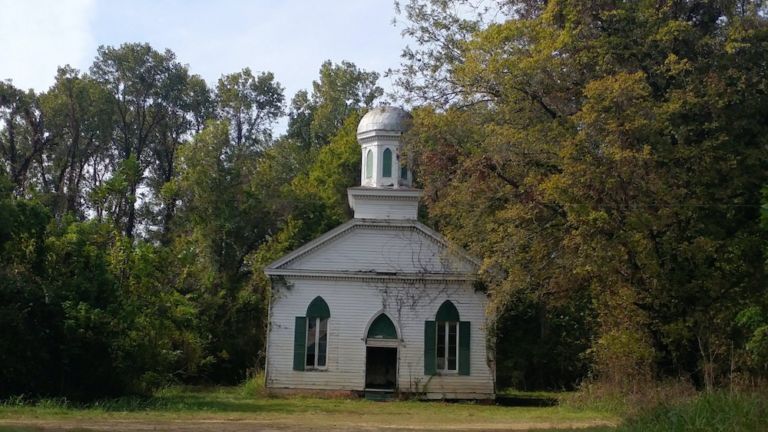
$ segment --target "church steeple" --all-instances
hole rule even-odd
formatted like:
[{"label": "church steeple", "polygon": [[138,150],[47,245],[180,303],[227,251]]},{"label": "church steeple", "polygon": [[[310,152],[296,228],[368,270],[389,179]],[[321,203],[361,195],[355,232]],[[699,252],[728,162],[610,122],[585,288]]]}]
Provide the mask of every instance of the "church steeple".
[{"label": "church steeple", "polygon": [[401,108],[384,106],[371,110],[361,119],[357,131],[357,138],[362,150],[361,186],[379,188],[391,188],[410,187],[412,183],[411,176],[406,164],[402,163],[400,154],[401,136],[410,125],[411,115]]},{"label": "church steeple", "polygon": [[405,110],[395,107],[380,107],[369,111],[361,120],[357,130],[357,138],[362,151],[361,176],[361,186],[347,189],[350,207],[354,210],[355,218],[370,219],[389,219],[412,220],[417,219],[419,199],[422,191],[412,188],[413,178],[408,166],[401,161],[401,137],[410,125],[412,117]]}]

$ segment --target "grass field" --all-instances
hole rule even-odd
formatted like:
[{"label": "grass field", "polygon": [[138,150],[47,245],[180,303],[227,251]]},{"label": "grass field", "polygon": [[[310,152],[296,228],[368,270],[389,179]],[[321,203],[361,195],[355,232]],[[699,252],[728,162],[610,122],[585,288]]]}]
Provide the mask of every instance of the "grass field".
[{"label": "grass field", "polygon": [[[330,430],[350,431],[405,430],[423,431],[496,430],[538,430],[557,431],[577,429],[593,432],[621,431],[625,432],[686,431],[768,431],[768,401],[765,397],[723,394],[703,395],[687,402],[659,406],[630,413],[596,404],[592,406],[563,403],[553,406],[505,406],[468,403],[423,402],[415,401],[377,402],[346,398],[288,397],[268,397],[255,385],[245,385],[237,387],[175,387],[163,390],[148,398],[118,398],[81,405],[62,400],[45,400],[34,402],[12,399],[0,404],[0,432],[61,431],[188,431],[211,432]],[[514,400],[568,400],[568,396],[552,393],[501,392]]]},{"label": "grass field", "polygon": [[0,406],[0,431],[61,430],[165,430],[226,431],[269,430],[286,431],[314,429],[319,430],[519,430],[542,429],[558,430],[616,424],[620,418],[606,412],[557,406],[551,407],[510,407],[469,403],[422,402],[416,401],[380,402],[343,398],[327,399],[312,397],[266,397],[243,386],[207,388],[174,387],[159,392],[152,398],[125,398],[108,400],[80,406],[61,400],[45,400],[34,403],[10,400]]}]

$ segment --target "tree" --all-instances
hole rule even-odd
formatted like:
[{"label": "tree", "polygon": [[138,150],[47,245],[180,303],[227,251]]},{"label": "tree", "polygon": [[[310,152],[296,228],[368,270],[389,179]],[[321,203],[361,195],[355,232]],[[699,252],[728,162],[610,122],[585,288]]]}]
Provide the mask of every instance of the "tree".
[{"label": "tree", "polygon": [[114,208],[113,220],[118,223],[129,238],[134,235],[137,223],[137,192],[144,179],[145,173],[151,161],[149,154],[157,144],[158,131],[169,118],[168,101],[170,96],[180,88],[179,78],[186,73],[186,67],[176,62],[174,53],[168,50],[162,53],[155,50],[147,44],[123,44],[119,48],[100,46],[96,59],[90,69],[91,76],[111,94],[116,124],[113,138],[113,156],[112,169],[133,170],[126,178],[127,182],[127,193]]},{"label": "tree", "polygon": [[238,144],[230,140],[231,134],[226,121],[212,121],[191,142],[182,147],[178,155],[180,164],[179,177],[173,186],[183,204],[178,209],[171,249],[178,260],[175,271],[183,292],[194,298],[210,340],[206,348],[210,361],[203,372],[217,382],[237,382],[243,379],[247,369],[257,366],[264,341],[263,327],[266,319],[263,293],[251,284],[250,268],[247,264],[247,256],[260,245],[273,225],[259,189],[253,188],[252,181],[259,156],[249,152],[237,152]]},{"label": "tree", "polygon": [[677,2],[660,7],[642,2],[497,2],[495,23],[487,21],[483,9],[477,15],[455,14],[456,6],[469,7],[469,2],[413,1],[403,9],[411,22],[405,31],[417,38],[418,48],[406,52],[401,82],[411,99],[449,104],[416,111],[415,125],[409,139],[427,195],[430,216],[450,236],[482,257],[498,312],[528,297],[548,311],[588,294],[594,303],[593,370],[605,381],[621,387],[659,374],[691,374],[709,388],[728,371],[729,349],[743,349],[733,337],[737,313],[759,296],[764,278],[758,206],[767,160],[763,127],[768,101],[763,90],[765,51],[760,49],[768,32],[758,1],[737,6],[716,2]]},{"label": "tree", "polygon": [[167,92],[164,96],[165,120],[155,129],[155,144],[149,148],[152,159],[148,174],[148,185],[153,193],[144,204],[144,218],[151,227],[159,227],[160,240],[166,244],[170,242],[172,223],[175,213],[178,198],[172,186],[172,181],[177,178],[177,153],[180,147],[202,128],[201,124],[213,117],[214,103],[211,91],[201,77],[189,74],[186,67],[179,67],[169,78]]},{"label": "tree", "polygon": [[203,341],[198,326],[197,311],[192,303],[177,290],[166,268],[170,258],[160,249],[145,243],[136,244],[110,225],[95,221],[79,222],[67,217],[55,222],[46,207],[36,201],[13,197],[11,183],[0,174],[0,257],[4,264],[0,272],[0,325],[0,346],[5,354],[0,359],[1,398],[21,393],[32,397],[64,396],[80,400],[130,393],[145,393],[183,377],[193,375],[202,363]]},{"label": "tree", "polygon": [[0,274],[0,348],[5,353],[0,360],[0,379],[4,384],[0,392],[2,396],[25,392],[32,388],[45,389],[50,381],[49,374],[42,366],[51,360],[49,349],[54,337],[41,330],[48,328],[46,322],[52,308],[45,303],[46,291],[40,279],[45,260],[45,230],[50,216],[46,209],[38,203],[13,199],[16,186],[0,168],[0,258],[3,263]]},{"label": "tree", "polygon": [[356,136],[356,128],[363,113],[384,91],[377,85],[378,73],[362,71],[348,61],[338,66],[326,60],[321,67],[319,80],[314,82],[311,96],[304,90],[297,92],[292,101],[288,129],[285,135],[264,153],[257,166],[257,173],[254,177],[254,188],[261,191],[264,205],[268,207],[273,225],[264,241],[250,258],[257,284],[267,294],[268,282],[262,275],[262,267],[280,256],[336,226],[351,217],[346,198],[346,188],[359,182],[360,154]]},{"label": "tree", "polygon": [[225,75],[219,79],[217,87],[217,106],[220,117],[229,121],[232,140],[236,149],[253,151],[260,150],[267,146],[271,140],[271,128],[276,120],[283,115],[284,105],[284,90],[271,72],[262,72],[258,76],[254,76],[248,67],[239,72]]},{"label": "tree", "polygon": [[47,190],[48,186],[45,177],[30,178],[30,173],[36,166],[44,171],[43,153],[51,144],[51,139],[46,133],[43,115],[40,109],[37,97],[33,91],[24,92],[16,88],[9,82],[0,82],[0,121],[2,125],[0,132],[0,149],[3,159],[4,167],[15,187],[16,194],[23,197],[30,188]]},{"label": "tree", "polygon": [[353,63],[344,61],[340,64],[334,64],[330,61],[326,61],[320,67],[319,80],[313,81],[311,97],[305,90],[297,92],[291,103],[287,137],[297,140],[308,149],[324,145],[333,136],[350,114],[358,110],[372,107],[374,101],[383,94],[383,89],[376,84],[379,77],[378,73],[361,70]]},{"label": "tree", "polygon": [[263,272],[264,267],[281,256],[348,220],[351,216],[347,201],[346,188],[359,181],[361,156],[356,134],[361,115],[353,111],[340,129],[327,145],[318,150],[315,157],[310,162],[300,161],[309,165],[305,172],[299,174],[284,165],[288,155],[305,153],[290,140],[284,140],[268,151],[258,164],[255,188],[262,193],[264,206],[269,208],[272,225],[260,246],[249,255],[247,261],[253,269],[252,284],[260,291],[262,298],[268,299],[270,283]]},{"label": "tree", "polygon": [[61,218],[66,213],[74,214],[83,219],[88,209],[86,203],[89,192],[101,182],[104,173],[100,172],[102,167],[110,157],[110,146],[113,130],[113,114],[109,94],[91,78],[82,75],[75,69],[65,66],[58,70],[55,84],[45,93],[39,96],[41,108],[46,120],[45,126],[52,142],[43,156],[47,162],[46,169],[40,175],[50,178],[51,192],[54,196],[51,206],[57,218]]}]

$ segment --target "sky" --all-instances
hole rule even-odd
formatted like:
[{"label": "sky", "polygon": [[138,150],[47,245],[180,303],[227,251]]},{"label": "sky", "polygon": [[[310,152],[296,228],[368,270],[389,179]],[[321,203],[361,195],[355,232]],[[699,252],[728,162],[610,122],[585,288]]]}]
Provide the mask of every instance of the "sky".
[{"label": "sky", "polygon": [[[401,49],[407,44],[400,34],[401,28],[392,24],[395,14],[393,0],[220,0],[214,1],[192,0],[0,0],[0,80],[11,79],[16,87],[44,91],[52,85],[58,66],[67,64],[86,72],[101,45],[119,45],[125,42],[148,42],[157,50],[172,49],[181,63],[188,64],[192,73],[199,74],[212,86],[221,75],[250,67],[254,72],[271,71],[284,87],[287,101],[300,89],[309,89],[323,61],[352,61],[360,68],[381,72],[398,66]],[[379,83],[388,89],[388,80]]]}]

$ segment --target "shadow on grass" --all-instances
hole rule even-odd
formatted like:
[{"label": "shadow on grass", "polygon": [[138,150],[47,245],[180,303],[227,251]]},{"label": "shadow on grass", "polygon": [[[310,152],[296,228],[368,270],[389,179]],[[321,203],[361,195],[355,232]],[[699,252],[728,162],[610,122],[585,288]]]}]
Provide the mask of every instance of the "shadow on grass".
[{"label": "shadow on grass", "polygon": [[614,432],[618,430],[614,427],[602,426],[597,427],[593,427],[581,428],[582,427],[574,428],[569,428],[547,429],[535,429],[535,432],[563,432],[568,431],[591,432]]},{"label": "shadow on grass", "polygon": [[101,401],[74,408],[89,409],[97,409],[109,412],[131,412],[154,411],[174,412],[193,411],[199,412],[242,413],[276,412],[289,414],[306,411],[312,409],[291,401],[268,398],[262,398],[251,400],[234,400],[214,399],[205,396],[186,395],[169,397],[161,396],[146,398],[137,398]]},{"label": "shadow on grass", "polygon": [[[0,432],[44,432],[48,429],[30,426],[0,426]],[[80,428],[65,428],[66,432],[102,432],[90,428],[86,429]]]},{"label": "shadow on grass", "polygon": [[515,413],[525,416],[530,412],[508,412],[500,407],[541,408],[552,407],[558,405],[558,399],[548,394],[538,394],[510,393],[499,395],[495,404],[497,408],[475,403],[459,402],[448,408],[443,401],[402,401],[380,404],[356,398],[324,398],[295,396],[285,397],[270,397],[259,391],[255,392],[243,387],[171,387],[157,392],[154,396],[140,397],[136,396],[106,399],[85,403],[80,403],[62,399],[25,400],[21,398],[0,403],[0,407],[9,408],[8,412],[55,415],[78,415],[77,411],[91,411],[109,413],[197,413],[206,415],[215,413],[228,414],[271,414],[295,416],[311,413],[321,413],[358,416],[363,412],[370,412],[386,416],[418,415],[425,412],[439,416],[442,411],[449,411],[461,418],[487,414],[492,418],[502,418]]},{"label": "shadow on grass", "polygon": [[[9,408],[15,407],[59,411],[95,410],[105,412],[189,412],[212,413],[263,413],[296,414],[311,412],[354,413],[359,410],[359,404],[366,402],[355,399],[329,399],[293,397],[288,398],[259,395],[245,395],[236,388],[228,390],[184,388],[161,391],[157,395],[144,397],[134,396],[106,399],[83,403],[74,402],[64,399],[46,399],[35,401],[26,400],[13,403],[6,402],[0,405]],[[6,432],[10,429],[0,429],[0,432]]]},{"label": "shadow on grass", "polygon": [[41,428],[32,427],[10,426],[0,426],[0,432],[42,432]]},{"label": "shadow on grass", "polygon": [[[341,401],[308,399],[297,404],[296,397],[292,400],[262,396],[245,396],[235,392],[175,392],[162,393],[152,396],[131,396],[98,400],[91,402],[77,402],[63,398],[31,400],[0,401],[0,408],[58,412],[72,412],[84,410],[93,410],[105,412],[182,412],[186,411],[231,413],[235,412],[250,413],[269,412],[290,414],[303,412],[315,409],[330,410],[340,409]],[[14,426],[0,426],[0,432],[8,432],[14,430],[37,430]]]},{"label": "shadow on grass", "polygon": [[550,407],[557,406],[559,402],[556,398],[546,397],[528,397],[522,396],[498,395],[495,401],[497,405],[508,407]]}]

